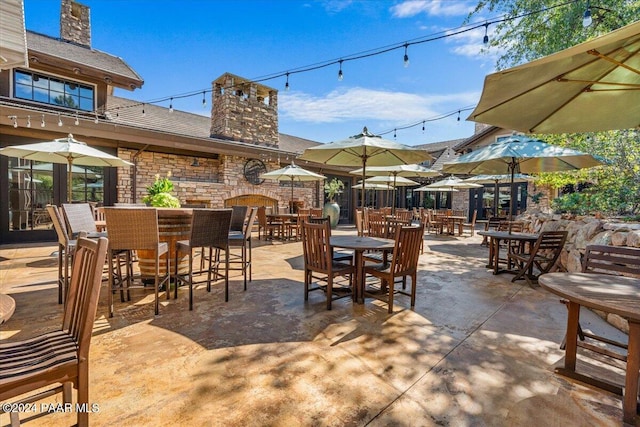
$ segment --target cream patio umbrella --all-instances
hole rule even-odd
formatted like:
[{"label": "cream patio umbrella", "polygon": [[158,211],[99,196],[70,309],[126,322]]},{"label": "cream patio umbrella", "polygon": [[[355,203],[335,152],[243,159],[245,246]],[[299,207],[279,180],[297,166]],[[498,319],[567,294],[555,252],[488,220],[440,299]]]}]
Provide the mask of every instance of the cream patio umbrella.
[{"label": "cream patio umbrella", "polygon": [[50,163],[68,164],[67,202],[71,202],[73,165],[112,167],[117,167],[132,166],[133,164],[120,158],[91,147],[85,143],[74,139],[72,133],[65,138],[61,138],[51,141],[22,145],[9,146],[4,148],[0,148],[0,154],[7,156]]},{"label": "cream patio umbrella", "polygon": [[[494,143],[458,157],[443,165],[443,172],[466,174],[510,174],[510,183],[514,182],[516,174],[521,173],[560,172],[592,167],[604,164],[604,162],[591,155],[575,150],[551,145],[539,140],[523,136],[513,136],[504,140]],[[512,220],[513,198],[510,200],[509,219]]]},{"label": "cream patio umbrella", "polygon": [[[366,194],[366,190],[381,191],[387,191],[387,204],[388,202],[388,195],[389,191],[394,191],[396,188],[391,185],[384,183],[369,182],[365,181],[359,181],[358,184],[353,185],[351,188],[355,190],[363,190],[364,188]],[[366,204],[363,200],[363,205],[367,205]]]},{"label": "cream patio umbrella", "polygon": [[[403,186],[419,186],[419,183],[404,177],[400,176],[394,176],[388,175],[384,176],[373,176],[365,180],[366,183],[379,183],[386,184],[392,187],[394,191],[394,195],[392,205],[392,212],[395,213],[395,191],[396,187]],[[387,196],[390,195],[388,191]],[[387,204],[388,202],[388,196],[387,198]]]},{"label": "cream patio umbrella", "polygon": [[291,194],[290,213],[293,213],[294,182],[314,181],[318,181],[326,179],[325,176],[307,170],[296,165],[292,160],[291,164],[283,168],[269,172],[264,173],[260,175],[260,178],[282,181],[290,181],[291,185]]},{"label": "cream patio umbrella", "polygon": [[[509,174],[489,175],[484,174],[482,175],[477,175],[466,179],[463,181],[481,184],[494,184],[494,194],[491,198],[493,199],[494,216],[497,216],[497,210],[499,199],[503,197],[499,193],[499,182],[511,182],[511,177]],[[534,177],[524,174],[515,174],[514,176],[513,183],[532,181]],[[511,193],[511,187],[510,189],[510,195]]]},{"label": "cream patio umbrella", "polygon": [[486,76],[481,100],[467,119],[527,133],[589,132],[632,128],[640,125],[640,20],[607,34],[540,59]]},{"label": "cream patio umbrella", "polygon": [[[384,139],[377,135],[371,134],[365,126],[361,134],[352,136],[345,140],[337,141],[312,147],[305,150],[300,159],[323,164],[341,166],[362,166],[362,181],[366,179],[366,168],[372,166],[389,166],[403,164],[413,164],[432,159],[431,155],[425,150],[408,146]],[[364,187],[362,193],[362,203],[364,203]]]},{"label": "cream patio umbrella", "polygon": [[[418,164],[399,164],[401,165],[385,166],[373,166],[366,169],[366,174],[372,176],[378,176],[387,175],[394,178],[394,181],[390,184],[395,185],[396,177],[402,177],[406,178],[415,177],[431,177],[440,175],[440,172],[434,170]],[[363,169],[361,168],[350,172],[351,174],[362,175]],[[395,212],[395,198],[394,196],[393,205],[393,209]]]}]

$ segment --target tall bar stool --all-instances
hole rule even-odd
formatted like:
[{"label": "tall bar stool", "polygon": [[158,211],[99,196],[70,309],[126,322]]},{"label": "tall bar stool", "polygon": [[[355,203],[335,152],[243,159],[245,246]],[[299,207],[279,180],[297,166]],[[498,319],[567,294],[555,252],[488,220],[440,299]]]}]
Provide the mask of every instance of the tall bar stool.
[{"label": "tall bar stool", "polygon": [[233,267],[229,270],[241,270],[243,274],[244,288],[245,292],[247,289],[247,269],[248,273],[249,281],[252,281],[252,250],[251,233],[254,222],[256,218],[258,209],[257,207],[253,207],[250,212],[248,221],[244,223],[242,232],[232,231],[229,232],[229,244],[230,248],[236,247],[240,247],[240,254],[235,254],[231,253],[230,264],[239,264],[239,267]]},{"label": "tall bar stool", "polygon": [[[175,282],[175,299],[177,296],[179,283],[185,283],[189,285],[189,310],[193,310],[193,285],[207,282],[207,291],[210,292],[212,279],[216,280],[223,276],[225,280],[225,301],[228,301],[229,242],[229,230],[232,214],[232,209],[198,209],[193,211],[190,235],[188,240],[181,240],[176,242],[174,259],[175,265],[174,276]],[[194,273],[199,274],[207,273],[207,279],[196,283],[193,277],[193,249],[208,248],[208,255],[206,259],[208,266]],[[181,254],[187,254],[189,258],[189,266],[187,274],[179,274],[178,263]],[[219,250],[225,250],[225,259],[224,276],[219,273]]]}]

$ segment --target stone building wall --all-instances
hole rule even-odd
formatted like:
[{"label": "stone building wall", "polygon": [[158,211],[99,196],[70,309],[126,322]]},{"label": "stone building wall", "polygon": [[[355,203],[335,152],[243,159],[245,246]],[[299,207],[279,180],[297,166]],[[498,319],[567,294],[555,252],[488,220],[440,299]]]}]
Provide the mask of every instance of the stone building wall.
[{"label": "stone building wall", "polygon": [[[142,152],[137,158],[136,203],[140,203],[146,192],[146,187],[153,183],[157,174],[163,177],[170,173],[174,188],[173,195],[179,199],[181,204],[192,203],[205,203],[212,208],[223,208],[225,199],[246,194],[258,194],[277,199],[280,206],[288,206],[291,195],[290,185],[267,179],[261,185],[254,185],[247,181],[243,175],[243,168],[248,158],[222,155],[217,159],[197,158],[199,166],[191,166],[195,158],[192,157],[150,152]],[[135,202],[131,197],[134,167],[118,169],[117,193],[119,202],[130,203]],[[305,183],[303,187],[294,187],[294,199],[303,201],[305,206],[312,206],[316,197],[314,183]],[[133,163],[134,150],[119,149],[118,156]],[[265,161],[268,170],[273,170],[281,167],[277,161]]]}]

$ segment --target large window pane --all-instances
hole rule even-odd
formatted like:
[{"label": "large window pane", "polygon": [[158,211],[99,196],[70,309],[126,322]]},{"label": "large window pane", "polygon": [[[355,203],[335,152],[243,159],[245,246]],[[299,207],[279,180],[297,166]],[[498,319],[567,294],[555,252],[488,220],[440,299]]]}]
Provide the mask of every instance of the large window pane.
[{"label": "large window pane", "polygon": [[33,100],[44,103],[66,107],[72,109],[80,109],[84,111],[94,111],[94,104],[95,92],[93,87],[74,82],[35,73],[31,73],[24,71],[14,70],[14,98]]},{"label": "large window pane", "polygon": [[45,209],[46,205],[53,202],[53,165],[49,163],[33,162],[15,158],[9,158],[9,224],[12,231],[43,229],[50,229],[51,221]]}]

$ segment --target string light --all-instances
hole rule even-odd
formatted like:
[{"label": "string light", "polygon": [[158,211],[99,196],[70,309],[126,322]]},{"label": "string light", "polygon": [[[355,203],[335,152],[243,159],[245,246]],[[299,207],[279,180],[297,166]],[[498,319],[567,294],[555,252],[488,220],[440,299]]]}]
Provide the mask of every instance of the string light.
[{"label": "string light", "polygon": [[291,73],[287,72],[286,75],[285,91],[289,91],[290,90],[289,81],[289,74]]},{"label": "string light", "polygon": [[483,44],[487,45],[489,41],[488,32],[489,23],[485,23],[484,25],[485,27],[485,34],[483,38]]},{"label": "string light", "polygon": [[458,123],[460,120],[460,110],[458,110],[458,114],[457,119]]},{"label": "string light", "polygon": [[422,131],[424,134],[425,128],[425,122],[423,119],[422,124]]},{"label": "string light", "polygon": [[18,127],[17,120],[17,116],[12,116],[10,117],[13,121],[13,127],[16,128]]},{"label": "string light", "polygon": [[31,127],[30,115],[27,116],[26,127],[29,128]]},{"label": "string light", "polygon": [[343,80],[343,76],[342,65],[343,61],[342,58],[339,62],[339,68],[338,77],[338,81],[342,81]]},{"label": "string light", "polygon": [[174,111],[173,104],[173,97],[170,98],[169,112],[172,113]]},{"label": "string light", "polygon": [[99,122],[97,111],[95,113],[94,123],[96,124],[100,123]]},{"label": "string light", "polygon": [[41,120],[41,124],[40,125],[43,129],[46,126],[45,121],[45,117],[43,113]]},{"label": "string light", "polygon": [[404,49],[405,47],[403,62],[404,60],[404,67],[407,68],[409,67],[409,63],[408,48],[408,43],[405,43],[404,45]]},{"label": "string light", "polygon": [[76,111],[74,124],[77,126],[79,125],[79,121],[78,114]]},{"label": "string light", "polygon": [[146,117],[145,108],[145,103],[143,103],[142,106],[142,116],[145,117]]},{"label": "string light", "polygon": [[396,129],[394,129],[394,133],[393,136],[395,140],[397,137]]},{"label": "string light", "polygon": [[63,123],[61,119],[60,113],[58,113],[58,121],[57,125],[60,127],[64,126],[63,125]]},{"label": "string light", "polygon": [[202,94],[203,98],[202,99],[202,107],[205,108],[206,108],[206,104],[205,93],[207,92],[203,91]]}]

